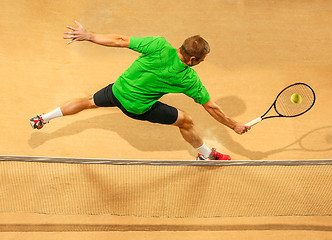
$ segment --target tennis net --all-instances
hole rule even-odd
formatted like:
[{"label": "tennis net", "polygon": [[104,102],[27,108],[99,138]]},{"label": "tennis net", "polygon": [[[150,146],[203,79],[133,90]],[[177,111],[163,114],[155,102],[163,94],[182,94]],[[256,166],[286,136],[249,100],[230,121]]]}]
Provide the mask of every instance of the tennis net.
[{"label": "tennis net", "polygon": [[64,214],[107,215],[153,217],[173,217],[177,218],[192,217],[242,217],[265,216],[332,216],[332,160],[296,160],[262,161],[182,161],[160,160],[122,160],[90,159],[12,156],[0,156],[0,212],[21,212],[51,214]]}]

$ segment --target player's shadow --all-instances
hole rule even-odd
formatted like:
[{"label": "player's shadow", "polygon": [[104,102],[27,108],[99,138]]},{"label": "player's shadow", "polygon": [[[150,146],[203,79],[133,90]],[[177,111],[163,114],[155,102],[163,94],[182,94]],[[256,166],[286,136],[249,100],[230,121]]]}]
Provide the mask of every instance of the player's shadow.
[{"label": "player's shadow", "polygon": [[[100,115],[99,116],[77,121],[55,131],[50,133],[44,133],[41,131],[33,133],[29,141],[30,148],[36,148],[45,143],[53,139],[75,135],[89,129],[99,129],[114,132],[118,134],[120,138],[125,140],[133,147],[142,151],[174,151],[184,149],[187,147],[185,142],[181,138],[180,134],[175,127],[163,126],[150,123],[137,121],[127,117],[119,111],[115,113],[112,109],[112,113]],[[95,141],[105,141],[105,139],[100,139],[96,138]]]},{"label": "player's shadow", "polygon": [[[141,151],[172,151],[187,150],[195,157],[196,151],[187,143],[183,139],[179,131],[176,127],[156,124],[134,120],[124,115],[117,108],[110,110],[111,113],[101,115],[87,119],[74,122],[51,133],[34,132],[29,139],[29,144],[31,148],[36,148],[49,141],[57,138],[74,135],[89,129],[100,129],[117,133],[121,139],[125,140],[133,147]],[[191,115],[204,139],[210,139],[221,143],[224,148],[233,153],[235,153],[249,159],[264,159],[270,155],[284,151],[291,148],[287,147],[268,151],[253,151],[248,149],[239,142],[233,140],[232,135],[234,132],[221,124],[211,117],[199,104],[195,104],[191,99],[183,95],[177,94],[164,97],[163,101],[185,111]],[[246,111],[246,106],[243,100],[235,96],[227,96],[219,99],[216,102],[225,112],[229,116],[235,119]],[[97,141],[104,141],[102,138]]]},{"label": "player's shadow", "polygon": [[[168,151],[189,150],[193,155],[197,154],[192,149],[190,145],[184,141],[179,131],[176,127],[149,123],[131,119],[122,114],[120,110],[113,108],[111,113],[102,115],[88,119],[77,121],[66,126],[51,133],[35,132],[31,135],[29,142],[30,148],[36,148],[48,141],[58,138],[77,134],[88,129],[100,129],[108,131],[116,132],[121,138],[126,140],[133,147],[141,151]],[[212,138],[222,143],[224,147],[232,152],[242,155],[250,159],[260,159],[265,156],[263,152],[254,152],[244,147],[239,143],[233,140],[229,130],[224,126],[212,118],[199,104],[195,104],[191,99],[183,95],[177,94],[164,97],[163,101],[169,104],[179,108],[187,112],[192,116],[204,138]],[[246,108],[244,101],[235,96],[229,96],[218,99],[216,102],[230,117],[235,117],[245,112]]]},{"label": "player's shadow", "polygon": [[[30,148],[36,148],[45,143],[53,139],[77,134],[88,129],[100,129],[108,131],[116,132],[121,138],[126,140],[133,147],[142,151],[176,151],[190,148],[188,144],[183,140],[179,131],[176,127],[156,124],[134,120],[126,116],[116,108],[110,109],[111,113],[97,116],[89,119],[81,120],[72,123],[51,133],[45,133],[41,131],[32,133],[29,142]],[[191,101],[189,102],[185,101],[183,102],[183,98],[175,95],[175,99],[172,100],[173,105],[181,105],[181,108],[185,109],[191,105],[196,105]],[[54,121],[58,121],[61,119],[53,120]],[[175,104],[177,103],[181,103],[183,104]]]}]

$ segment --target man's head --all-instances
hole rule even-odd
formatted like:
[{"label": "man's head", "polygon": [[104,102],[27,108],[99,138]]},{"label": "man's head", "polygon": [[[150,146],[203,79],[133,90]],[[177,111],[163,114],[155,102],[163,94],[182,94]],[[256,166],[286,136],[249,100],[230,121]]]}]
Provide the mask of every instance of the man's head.
[{"label": "man's head", "polygon": [[203,61],[208,53],[210,52],[210,48],[208,42],[198,35],[196,35],[186,39],[182,45],[179,49],[184,61],[187,65],[192,66],[196,65]]}]

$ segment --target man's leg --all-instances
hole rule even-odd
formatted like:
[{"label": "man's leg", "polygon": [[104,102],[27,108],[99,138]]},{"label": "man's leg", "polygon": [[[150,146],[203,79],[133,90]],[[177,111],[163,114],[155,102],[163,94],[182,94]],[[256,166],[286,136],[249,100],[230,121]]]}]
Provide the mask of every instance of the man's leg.
[{"label": "man's leg", "polygon": [[62,106],[57,108],[50,112],[46,114],[40,115],[38,115],[30,120],[31,126],[34,128],[41,129],[43,126],[45,124],[51,120],[59,117],[76,114],[86,109],[90,109],[97,108],[97,107],[92,96],[84,98],[76,99],[75,99],[67,103]]},{"label": "man's leg", "polygon": [[195,148],[198,152],[204,156],[204,158],[208,158],[212,151],[212,150],[207,147],[203,141],[203,140],[197,132],[195,128],[194,123],[191,116],[180,110],[178,110],[178,116],[177,121],[172,125],[179,127],[179,129],[184,139]]},{"label": "man's leg", "polygon": [[50,112],[46,114],[41,115],[41,119],[42,118],[44,122],[48,122],[53,119],[59,117],[71,115],[76,114],[84,110],[89,109],[97,108],[97,107],[94,102],[93,96],[90,96],[90,97],[75,99]]},{"label": "man's leg", "polygon": [[176,121],[173,125],[179,127],[179,129],[184,139],[190,144],[200,153],[198,157],[198,159],[202,159],[202,160],[206,159],[215,160],[230,160],[230,157],[217,152],[214,148],[210,149],[206,146],[199,134],[197,132],[194,125],[192,118],[187,114],[180,110],[178,110],[178,117]]},{"label": "man's leg", "polygon": [[194,123],[191,116],[180,110],[178,110],[178,117],[176,121],[173,125],[179,127],[179,129],[184,139],[195,148],[198,148],[203,145],[203,141],[202,139],[197,132],[194,126]]},{"label": "man's leg", "polygon": [[115,97],[113,99],[117,106],[128,116],[132,118],[140,120],[145,120],[154,123],[164,124],[176,126],[178,127],[184,139],[191,145],[199,152],[197,159],[203,160],[207,159],[214,160],[230,160],[230,157],[217,152],[215,148],[209,149],[205,144],[200,136],[196,130],[192,119],[189,115],[184,112],[166,104],[157,101],[148,112],[140,115],[132,114],[126,111],[124,107],[120,104]]},{"label": "man's leg", "polygon": [[36,117],[30,119],[30,123],[33,129],[41,129],[43,126],[45,124],[51,120],[59,117],[76,114],[86,109],[91,109],[101,107],[114,107],[115,105],[112,101],[111,91],[113,83],[109,85],[102,89],[97,92],[92,96],[84,98],[75,99],[52,111],[46,114],[41,115],[37,115]]},{"label": "man's leg", "polygon": [[93,97],[94,96],[92,96],[85,98],[75,99],[67,103],[60,107],[61,111],[63,115],[64,116],[76,114],[84,110],[89,109],[98,108],[95,103]]}]

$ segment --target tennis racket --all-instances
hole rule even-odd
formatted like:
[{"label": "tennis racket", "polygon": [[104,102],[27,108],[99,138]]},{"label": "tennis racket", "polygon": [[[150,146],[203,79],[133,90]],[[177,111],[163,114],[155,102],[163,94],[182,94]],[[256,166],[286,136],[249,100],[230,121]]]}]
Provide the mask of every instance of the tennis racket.
[{"label": "tennis racket", "polygon": [[[305,113],[310,110],[313,106],[315,102],[316,97],[313,89],[308,85],[304,83],[296,83],[287,87],[280,92],[277,96],[274,102],[266,112],[262,116],[257,118],[246,124],[248,126],[252,126],[260,122],[265,119],[273,118],[278,117],[296,117],[301,115]],[[292,100],[295,93],[297,98],[297,103],[294,103],[294,99]],[[275,113],[272,113],[274,109]]]}]

